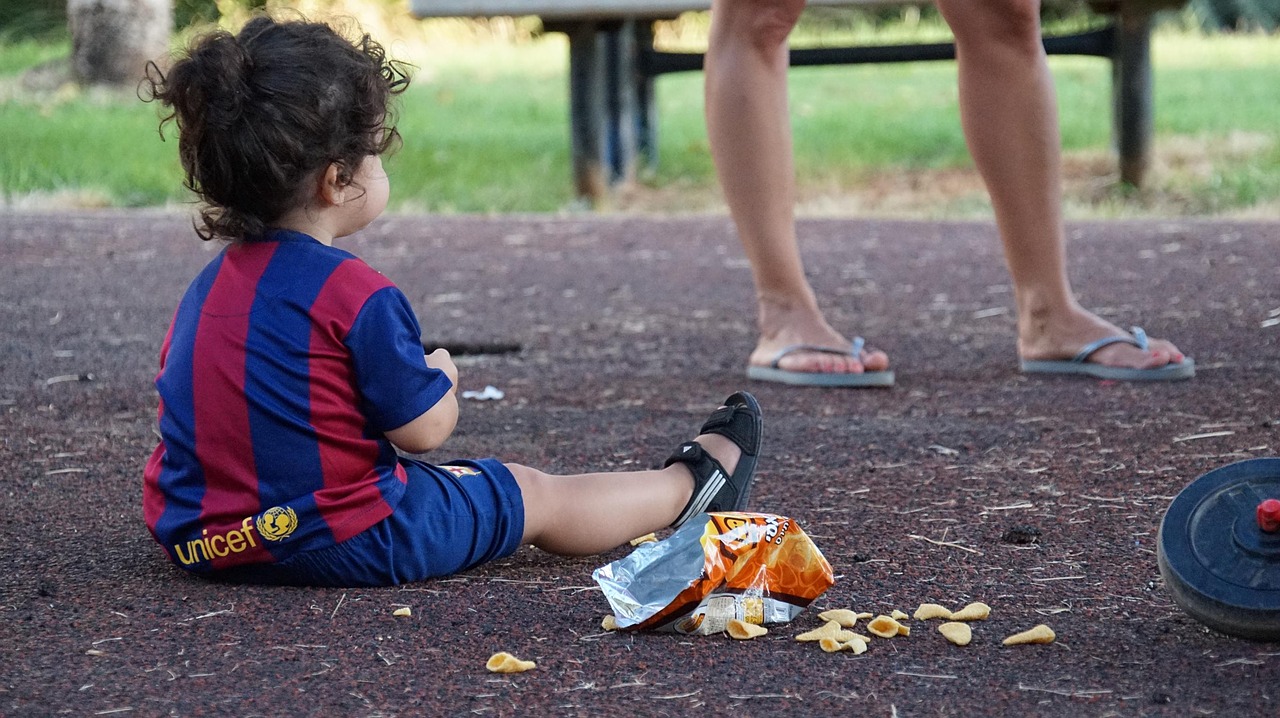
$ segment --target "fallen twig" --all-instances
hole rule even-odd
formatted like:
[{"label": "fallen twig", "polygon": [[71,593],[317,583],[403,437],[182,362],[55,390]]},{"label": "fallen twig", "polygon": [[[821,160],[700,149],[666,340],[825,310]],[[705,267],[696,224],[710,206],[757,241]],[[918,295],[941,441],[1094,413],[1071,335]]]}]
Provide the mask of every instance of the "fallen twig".
[{"label": "fallen twig", "polygon": [[69,382],[92,381],[96,378],[90,373],[84,374],[79,374],[61,375],[49,378],[45,380],[45,385],[49,386],[60,383]]},{"label": "fallen twig", "polygon": [[1027,509],[1034,508],[1034,504],[1030,502],[1023,502],[1004,506],[984,507],[984,510],[989,511],[1001,511]]},{"label": "fallen twig", "polygon": [[1264,665],[1265,661],[1256,659],[1244,658],[1238,658],[1216,664],[1216,667],[1222,667],[1234,665]]},{"label": "fallen twig", "polygon": [[931,544],[958,549],[978,555],[984,555],[981,551],[953,542],[940,541],[932,539],[920,535],[912,534],[908,534],[909,538],[924,541]]},{"label": "fallen twig", "polygon": [[217,611],[214,611],[199,615],[187,620],[200,620],[211,617],[224,614],[231,613],[234,611],[234,607],[230,609],[225,609]]},{"label": "fallen twig", "polygon": [[697,695],[701,692],[701,688],[687,693],[653,697],[653,699],[660,700],[672,700],[691,697]]},{"label": "fallen twig", "polygon": [[1175,437],[1171,443],[1179,443],[1210,438],[1234,435],[1235,431],[1225,430],[1224,431],[1208,432],[1199,434],[1187,435],[1179,437]]},{"label": "fallen twig", "polygon": [[1107,689],[1085,689],[1070,691],[1066,691],[1048,688],[1041,688],[1019,684],[1017,689],[1025,691],[1042,692],[1068,697],[1088,697],[1111,694],[1115,691]]}]

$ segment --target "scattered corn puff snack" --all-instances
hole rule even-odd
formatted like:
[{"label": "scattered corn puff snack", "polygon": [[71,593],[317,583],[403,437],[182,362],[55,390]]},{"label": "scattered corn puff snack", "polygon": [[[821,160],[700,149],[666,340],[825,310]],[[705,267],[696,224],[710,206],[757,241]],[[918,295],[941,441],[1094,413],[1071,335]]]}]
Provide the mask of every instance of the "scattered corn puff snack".
[{"label": "scattered corn puff snack", "polygon": [[972,631],[968,624],[960,622],[947,622],[942,624],[938,628],[939,632],[949,641],[958,646],[966,646],[971,642],[972,636]]},{"label": "scattered corn puff snack", "polygon": [[959,611],[952,613],[950,617],[951,621],[964,621],[985,620],[990,614],[990,608],[987,604],[980,602],[975,602],[969,604]]},{"label": "scattered corn puff snack", "polygon": [[848,651],[858,655],[867,651],[867,643],[859,637],[855,635],[847,641],[843,641],[829,637],[825,637],[818,642],[824,652],[831,653],[843,651]]},{"label": "scattered corn puff snack", "polygon": [[658,540],[655,533],[650,533],[643,536],[632,539],[629,543],[634,547],[644,543],[655,542]]},{"label": "scattered corn puff snack", "polygon": [[1002,643],[1007,646],[1013,645],[1030,644],[1046,644],[1051,643],[1055,640],[1056,636],[1052,629],[1042,623],[1021,633],[1012,635],[1004,639]]},{"label": "scattered corn puff snack", "polygon": [[901,634],[904,627],[897,620],[885,615],[880,615],[870,621],[867,627],[868,631],[877,636],[884,638],[891,638]]},{"label": "scattered corn puff snack", "polygon": [[844,609],[832,609],[818,613],[818,618],[824,621],[834,621],[840,624],[844,628],[851,628],[856,625],[859,615],[852,610]]},{"label": "scattered corn puff snack", "polygon": [[401,607],[394,610],[392,615],[396,617],[408,617],[412,615],[412,611],[410,607],[406,606],[405,607]]},{"label": "scattered corn puff snack", "polygon": [[617,631],[617,624],[615,616],[612,614],[606,614],[601,621],[601,628],[606,631]]},{"label": "scattered corn puff snack", "polygon": [[536,667],[536,662],[521,660],[506,652],[499,652],[492,655],[486,663],[486,667],[490,672],[499,673],[515,673],[527,671]]},{"label": "scattered corn puff snack", "polygon": [[898,609],[896,609],[891,612],[890,616],[894,619],[900,622],[905,619],[909,618],[909,615]]},{"label": "scattered corn puff snack", "polygon": [[733,638],[739,640],[747,640],[766,635],[769,631],[763,626],[736,619],[730,619],[727,623],[727,633]]},{"label": "scattered corn puff snack", "polygon": [[934,603],[922,603],[916,610],[912,616],[917,620],[927,620],[937,618],[941,618],[950,620],[952,616],[952,612],[944,606]]},{"label": "scattered corn puff snack", "polygon": [[827,636],[820,639],[819,644],[820,648],[825,652],[830,653],[837,652],[843,649],[844,644],[835,638]]},{"label": "scattered corn puff snack", "polygon": [[819,641],[824,638],[828,638],[836,639],[838,634],[842,632],[842,627],[837,621],[827,621],[822,627],[797,635],[794,640],[801,641]]}]

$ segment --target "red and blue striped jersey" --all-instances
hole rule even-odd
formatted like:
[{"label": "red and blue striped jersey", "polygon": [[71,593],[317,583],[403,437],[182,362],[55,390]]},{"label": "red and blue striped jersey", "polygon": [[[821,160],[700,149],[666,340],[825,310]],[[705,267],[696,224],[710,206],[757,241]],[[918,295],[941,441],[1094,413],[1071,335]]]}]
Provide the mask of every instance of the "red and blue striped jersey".
[{"label": "red and blue striped jersey", "polygon": [[384,432],[407,424],[437,403],[452,386],[444,372],[426,366],[419,324],[406,297],[390,281],[351,254],[295,232],[275,231],[264,240],[231,244],[196,277],[180,303],[162,347],[158,377],[160,442],[144,471],[144,517],[152,534],[176,563],[198,572],[244,564],[278,561],[298,551],[324,548],[356,535],[390,515],[403,494],[406,474]]}]

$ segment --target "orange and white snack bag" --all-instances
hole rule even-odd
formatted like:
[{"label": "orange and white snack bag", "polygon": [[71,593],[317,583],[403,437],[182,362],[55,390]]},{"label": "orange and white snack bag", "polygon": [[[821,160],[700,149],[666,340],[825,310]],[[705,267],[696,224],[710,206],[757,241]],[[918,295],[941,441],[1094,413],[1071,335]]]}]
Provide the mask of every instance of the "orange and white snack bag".
[{"label": "orange and white snack bag", "polygon": [[723,632],[731,619],[759,625],[789,622],[834,583],[833,571],[814,543],[792,519],[768,514],[729,512],[707,514],[705,522],[691,520],[665,540],[639,546],[629,556],[597,569],[593,574],[611,605],[619,630],[654,630],[703,635]]}]

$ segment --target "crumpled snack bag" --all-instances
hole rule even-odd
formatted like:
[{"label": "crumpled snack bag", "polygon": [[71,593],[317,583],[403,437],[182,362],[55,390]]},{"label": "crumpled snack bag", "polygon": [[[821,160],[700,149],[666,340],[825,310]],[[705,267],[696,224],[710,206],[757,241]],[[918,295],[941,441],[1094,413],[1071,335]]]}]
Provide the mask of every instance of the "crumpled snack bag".
[{"label": "crumpled snack bag", "polygon": [[704,522],[695,517],[663,541],[642,544],[626,557],[595,570],[592,574],[610,603],[619,630],[652,630],[705,635],[724,631],[730,618],[761,625],[788,622],[835,583],[832,569],[814,543],[792,519],[768,514],[728,512],[706,514]]}]

